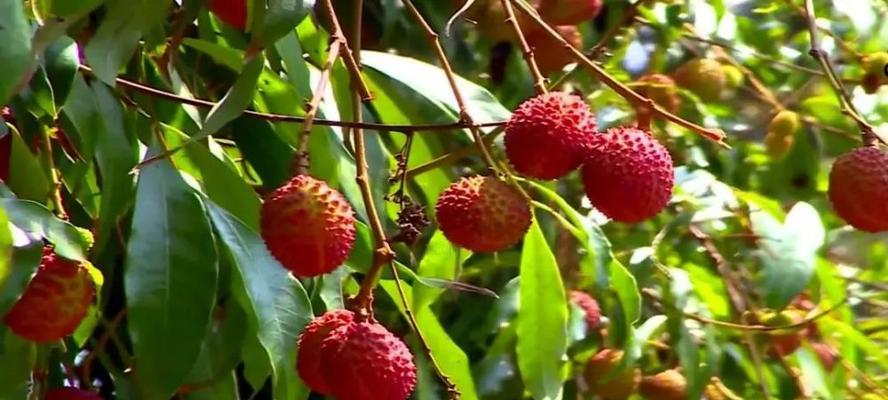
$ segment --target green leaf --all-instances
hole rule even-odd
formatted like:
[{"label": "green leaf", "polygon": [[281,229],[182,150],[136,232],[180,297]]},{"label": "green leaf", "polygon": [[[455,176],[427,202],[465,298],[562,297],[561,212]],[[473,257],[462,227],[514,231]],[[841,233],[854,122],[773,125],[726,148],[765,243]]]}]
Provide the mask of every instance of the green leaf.
[{"label": "green leaf", "polygon": [[565,291],[557,263],[535,218],[524,240],[520,268],[520,307],[517,319],[517,353],[518,363],[522,378],[527,388],[535,399],[560,399],[562,394],[562,384],[564,361],[567,345],[567,333],[568,311]]},{"label": "green leaf", "polygon": [[294,31],[296,27],[302,19],[307,13],[311,3],[306,4],[301,0],[268,0],[268,9],[258,34],[262,43],[267,46],[272,44],[282,37]]},{"label": "green leaf", "polygon": [[247,61],[237,80],[222,99],[222,100],[211,109],[201,130],[196,136],[192,137],[192,141],[198,140],[215,133],[223,127],[224,125],[238,117],[250,104],[253,98],[257,83],[258,78],[262,71],[264,66],[264,57],[260,53],[253,56],[253,58]]},{"label": "green leaf", "polygon": [[0,5],[0,60],[4,60],[0,64],[0,104],[4,104],[14,95],[14,91],[28,70],[32,62],[31,45],[31,27],[26,16],[24,8],[24,2],[18,1],[2,1]]},{"label": "green leaf", "polygon": [[38,267],[41,259],[43,246],[42,241],[38,239],[19,247],[13,247],[11,254],[11,261],[8,265],[8,268],[0,269],[0,315],[5,315],[24,291]]},{"label": "green leaf", "polygon": [[66,221],[59,219],[41,204],[27,200],[3,199],[0,202],[5,209],[10,221],[19,228],[47,239],[54,247],[54,251],[63,257],[73,260],[85,261],[89,246],[89,240],[81,234],[75,226]]},{"label": "green leaf", "polygon": [[103,3],[103,0],[36,0],[37,6],[41,13],[47,15],[54,16],[81,15],[91,11]]},{"label": "green leaf", "polygon": [[275,399],[290,399],[307,394],[307,389],[295,376],[294,366],[295,346],[298,335],[313,316],[308,296],[299,281],[292,277],[268,251],[261,237],[247,226],[214,203],[209,202],[209,213],[219,237],[232,256],[235,267],[232,277],[233,292],[236,299],[247,312],[249,322],[256,330],[259,341],[271,365],[274,378]]},{"label": "green leaf", "polygon": [[[450,243],[444,236],[441,231],[436,231],[427,245],[425,252],[417,270],[417,274],[425,278],[435,278],[447,280],[453,280],[462,262],[471,252],[461,251]],[[443,291],[443,289],[426,285],[418,285],[414,291],[414,308],[421,309],[431,304]]]},{"label": "green leaf", "polygon": [[210,318],[215,302],[218,261],[214,240],[203,204],[198,196],[182,179],[167,160],[160,160],[147,165],[140,171],[135,208],[125,264],[124,280],[128,313],[128,326],[138,367],[135,372],[143,398],[169,398],[183,382],[194,364],[210,325]]},{"label": "green leaf", "polygon": [[53,97],[56,107],[59,108],[65,103],[70,92],[75,77],[78,71],[79,60],[77,44],[70,37],[64,36],[54,42],[46,51],[44,65],[47,77],[52,87]]},{"label": "green leaf", "polygon": [[28,397],[30,386],[30,375],[36,361],[36,344],[16,336],[4,326],[0,326],[0,398],[7,399],[24,399]]},{"label": "green leaf", "polygon": [[12,135],[11,151],[9,162],[10,167],[9,170],[16,172],[11,174],[6,182],[9,187],[19,198],[37,201],[43,201],[47,199],[50,189],[50,185],[46,175],[37,158],[29,149],[27,144],[14,128],[8,133]]}]

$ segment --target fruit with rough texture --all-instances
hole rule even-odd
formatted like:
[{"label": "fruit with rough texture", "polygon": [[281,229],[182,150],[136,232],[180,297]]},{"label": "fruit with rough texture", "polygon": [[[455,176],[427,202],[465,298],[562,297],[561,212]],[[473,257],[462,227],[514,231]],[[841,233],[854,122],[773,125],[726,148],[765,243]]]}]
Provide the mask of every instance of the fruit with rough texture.
[{"label": "fruit with rough texture", "polygon": [[836,363],[837,359],[837,354],[835,350],[829,345],[825,343],[821,342],[812,342],[811,346],[813,350],[820,360],[824,370],[828,371],[832,371]]},{"label": "fruit with rough texture", "polygon": [[342,309],[329,311],[313,320],[303,329],[298,340],[298,347],[297,370],[300,377],[313,391],[328,395],[332,393],[331,386],[326,380],[322,372],[321,366],[324,355],[321,351],[323,342],[333,330],[354,322],[354,312]]},{"label": "fruit with rough texture", "polygon": [[45,400],[103,400],[99,395],[92,392],[71,387],[65,387],[63,388],[57,388],[48,390],[45,395]]},{"label": "fruit with rough texture", "polygon": [[888,153],[874,146],[869,146],[856,149],[839,157],[834,163],[830,172],[829,181],[828,196],[837,214],[851,225],[860,230],[868,232],[888,231]]},{"label": "fruit with rough texture", "polygon": [[531,215],[528,202],[516,189],[495,177],[472,176],[459,179],[441,193],[437,201],[436,214],[439,227],[447,239],[458,246],[477,252],[491,252],[501,250],[517,243],[528,231],[531,221]]},{"label": "fruit with rough texture", "polygon": [[687,397],[687,382],[684,376],[678,370],[670,369],[654,375],[643,377],[639,386],[639,394],[646,399],[651,400],[685,400]]},{"label": "fruit with rough texture", "polygon": [[353,209],[343,196],[325,182],[306,175],[298,175],[271,193],[263,203],[260,214],[261,234],[269,250],[282,265],[299,277],[311,277],[331,272],[346,260],[353,246],[355,238],[355,219]]},{"label": "fruit with rough texture", "polygon": [[672,113],[676,113],[679,109],[680,105],[680,98],[676,86],[675,81],[667,75],[659,74],[648,74],[638,79],[636,90],[638,93],[651,99],[657,104]]},{"label": "fruit with rough texture", "polygon": [[587,330],[591,331],[595,329],[599,326],[601,317],[601,311],[598,303],[590,294],[577,290],[572,290],[570,293],[570,301],[581,309],[584,313],[587,326]]},{"label": "fruit with rough texture", "polygon": [[725,88],[727,79],[720,63],[714,60],[708,59],[694,59],[682,65],[675,71],[673,76],[676,83],[680,86],[696,94],[701,100],[708,101],[713,101],[718,100],[723,89]]},{"label": "fruit with rough texture", "polygon": [[321,369],[328,383],[332,395],[339,400],[376,400],[381,399],[406,400],[416,385],[416,370],[412,355],[404,342],[374,320],[364,322],[355,322],[343,325],[331,331],[322,343]]},{"label": "fruit with rough texture", "polygon": [[247,5],[248,7],[247,0],[210,0],[208,6],[210,11],[217,16],[220,20],[233,27],[242,30],[246,29],[248,12]]},{"label": "fruit with rough texture", "polygon": [[[548,75],[552,73],[561,71],[567,65],[576,61],[573,53],[564,47],[562,43],[551,37],[547,31],[541,30],[534,30],[525,35],[525,37],[534,54],[534,58],[540,71],[544,75]],[[579,30],[576,26],[566,25],[553,27],[560,36],[575,48],[582,49],[582,36]]]},{"label": "fruit with rough texture", "polygon": [[601,12],[602,6],[602,0],[541,0],[539,7],[539,12],[542,18],[553,25],[575,25],[593,19]]},{"label": "fruit with rough texture", "polygon": [[674,184],[674,179],[672,159],[666,148],[647,132],[633,127],[621,127],[610,129],[588,149],[586,158],[582,168],[582,175],[586,193],[592,205],[608,217],[617,221],[628,223],[635,223],[653,217],[665,207],[670,199]]},{"label": "fruit with rough texture", "polygon": [[608,349],[603,349],[589,359],[585,367],[584,373],[584,377],[590,393],[599,396],[603,399],[610,400],[615,400],[624,399],[633,393],[639,384],[640,372],[637,368],[631,367],[612,376],[611,372],[620,365],[623,355],[622,350]]},{"label": "fruit with rough texture", "polygon": [[15,334],[26,339],[37,342],[54,342],[74,332],[87,313],[94,296],[94,289],[92,280],[86,268],[75,261],[65,259],[55,254],[50,247],[44,247],[41,261],[36,273],[19,299],[4,317],[4,322]]},{"label": "fruit with rough texture", "polygon": [[562,92],[551,92],[528,99],[518,106],[506,124],[504,141],[507,157],[516,170],[523,175],[538,179],[548,180],[562,177],[579,166],[581,162],[588,144],[595,135],[596,125],[595,116],[580,97]]},{"label": "fruit with rough texture", "polygon": [[863,57],[862,62],[862,66],[864,73],[862,80],[862,85],[866,93],[872,94],[878,91],[879,87],[888,83],[888,71],[886,71],[888,64],[888,52],[876,52]]}]

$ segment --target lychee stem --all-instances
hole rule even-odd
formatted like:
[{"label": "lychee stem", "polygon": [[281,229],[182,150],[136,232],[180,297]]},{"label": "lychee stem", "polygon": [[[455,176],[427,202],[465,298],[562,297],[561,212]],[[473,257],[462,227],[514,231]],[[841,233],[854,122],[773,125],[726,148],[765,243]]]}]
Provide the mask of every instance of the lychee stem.
[{"label": "lychee stem", "polygon": [[511,26],[513,31],[518,39],[519,45],[522,51],[523,56],[530,70],[534,83],[534,88],[537,94],[546,94],[548,90],[545,84],[545,79],[541,73],[535,59],[534,54],[526,39],[524,34],[519,24],[515,14],[510,0],[500,0],[507,17],[507,21]]}]

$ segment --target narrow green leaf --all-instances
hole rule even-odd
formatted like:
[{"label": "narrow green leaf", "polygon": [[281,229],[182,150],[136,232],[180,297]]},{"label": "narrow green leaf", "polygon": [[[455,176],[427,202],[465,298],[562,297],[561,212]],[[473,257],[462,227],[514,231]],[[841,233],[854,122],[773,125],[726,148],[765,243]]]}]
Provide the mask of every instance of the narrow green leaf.
[{"label": "narrow green leaf", "polygon": [[66,36],[62,36],[47,48],[44,62],[45,70],[53,91],[55,105],[58,109],[65,103],[70,92],[76,74],[78,69],[79,60],[77,44],[70,38]]},{"label": "narrow green leaf", "polygon": [[42,241],[38,239],[19,247],[13,247],[11,253],[11,259],[8,268],[0,269],[0,315],[5,315],[18,299],[25,289],[39,265],[42,254],[43,245]]},{"label": "narrow green leaf", "polygon": [[55,252],[64,257],[73,260],[85,261],[90,242],[81,234],[74,225],[58,218],[44,206],[38,203],[26,200],[2,199],[0,203],[5,209],[10,221],[21,229],[46,239],[53,244]]},{"label": "narrow green leaf", "polygon": [[0,399],[24,399],[28,397],[31,382],[30,378],[32,369],[36,361],[36,344],[16,336],[4,326],[0,326]]},{"label": "narrow green leaf", "polygon": [[9,131],[12,136],[11,152],[9,161],[10,171],[16,171],[10,175],[6,183],[9,187],[19,198],[37,201],[45,201],[48,197],[50,187],[47,175],[41,166],[37,158],[29,149],[27,144],[15,129]]},{"label": "narrow green leaf", "polygon": [[[435,278],[447,280],[453,280],[461,263],[471,252],[461,251],[450,243],[444,236],[442,232],[436,231],[427,245],[425,252],[417,270],[417,275],[427,278]],[[414,291],[415,293],[413,307],[417,309],[421,309],[431,304],[443,291],[443,289],[426,285],[418,285]]]},{"label": "narrow green leaf", "polygon": [[257,80],[263,69],[264,65],[264,56],[260,53],[255,55],[246,63],[237,80],[222,99],[211,109],[201,130],[197,135],[192,137],[190,141],[195,141],[215,133],[223,127],[224,125],[238,117],[250,104],[253,98],[256,88]]},{"label": "narrow green leaf", "polygon": [[24,2],[18,1],[2,1],[0,5],[0,60],[4,60],[0,64],[0,104],[6,104],[8,99],[16,93],[13,93],[32,63],[31,44],[31,28],[24,10]]},{"label": "narrow green leaf", "polygon": [[268,8],[258,34],[262,43],[268,46],[272,44],[285,35],[294,31],[296,27],[305,15],[307,15],[311,2],[304,4],[303,0],[268,0],[267,4]]}]

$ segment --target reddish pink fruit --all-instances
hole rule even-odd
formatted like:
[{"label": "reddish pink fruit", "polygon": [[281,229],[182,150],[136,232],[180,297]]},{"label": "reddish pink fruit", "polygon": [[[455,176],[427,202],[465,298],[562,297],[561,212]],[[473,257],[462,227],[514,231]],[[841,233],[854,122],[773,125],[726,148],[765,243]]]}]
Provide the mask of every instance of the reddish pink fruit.
[{"label": "reddish pink fruit", "polygon": [[100,396],[92,392],[70,387],[65,387],[63,388],[57,388],[48,390],[45,395],[45,400],[103,400]]},{"label": "reddish pink fruit", "polygon": [[572,290],[570,293],[570,301],[584,311],[587,324],[587,329],[590,331],[597,328],[600,322],[601,314],[599,305],[595,299],[590,295],[584,292],[576,290]]},{"label": "reddish pink fruit", "polygon": [[209,5],[209,10],[225,23],[243,31],[246,27],[248,14],[247,5],[247,0],[210,0]]},{"label": "reddish pink fruit", "polygon": [[834,367],[837,360],[837,354],[835,350],[829,345],[825,343],[821,342],[812,342],[811,346],[813,350],[821,361],[823,368],[827,371],[831,371]]},{"label": "reddish pink fruit", "polygon": [[314,391],[324,394],[331,394],[331,390],[321,371],[321,360],[323,356],[321,349],[322,342],[329,336],[330,332],[342,326],[353,323],[355,315],[350,311],[342,309],[340,310],[332,310],[313,320],[305,327],[298,340],[298,349],[297,370],[301,379]]},{"label": "reddish pink fruit", "polygon": [[602,8],[602,0],[543,0],[540,5],[539,10],[540,14],[546,21],[556,25],[575,25],[595,18],[600,12]]},{"label": "reddish pink fruit", "polygon": [[506,126],[504,140],[506,153],[515,170],[526,176],[538,179],[549,180],[561,177],[580,166],[584,149],[590,135],[596,130],[595,116],[580,97],[561,92],[551,92],[546,94],[539,95],[524,102],[516,109]]},{"label": "reddish pink fruit", "polygon": [[665,207],[670,199],[674,183],[672,159],[666,148],[647,132],[633,127],[610,128],[605,135],[599,135],[589,150],[582,171],[585,190],[591,203],[606,216],[620,222],[635,223],[653,217]]},{"label": "reddish pink fruit", "polygon": [[828,196],[837,214],[851,225],[860,230],[868,232],[888,231],[888,153],[874,146],[858,148],[843,155],[836,160],[829,175],[829,183]]}]

